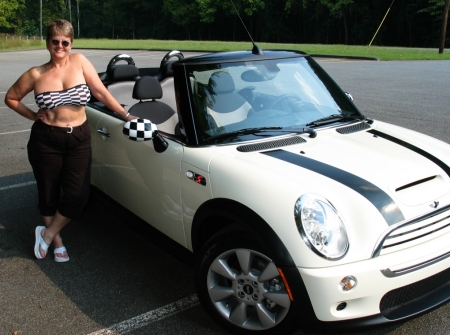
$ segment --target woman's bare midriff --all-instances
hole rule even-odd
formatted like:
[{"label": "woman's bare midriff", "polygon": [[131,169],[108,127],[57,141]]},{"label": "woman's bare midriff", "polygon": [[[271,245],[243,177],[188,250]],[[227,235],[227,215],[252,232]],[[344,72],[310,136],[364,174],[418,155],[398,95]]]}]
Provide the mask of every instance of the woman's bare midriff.
[{"label": "woman's bare midriff", "polygon": [[46,111],[46,118],[41,121],[49,125],[59,127],[63,127],[70,126],[75,127],[83,124],[87,119],[84,106],[65,105],[61,105],[54,109]]}]

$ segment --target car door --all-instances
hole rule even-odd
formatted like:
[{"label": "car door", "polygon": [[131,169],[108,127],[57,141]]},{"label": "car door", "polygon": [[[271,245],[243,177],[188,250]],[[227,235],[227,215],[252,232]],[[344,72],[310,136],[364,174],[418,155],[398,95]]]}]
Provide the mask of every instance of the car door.
[{"label": "car door", "polygon": [[88,105],[86,108],[86,110],[88,117],[88,121],[91,135],[92,151],[91,174],[91,184],[99,189],[104,192],[104,188],[97,162],[96,147],[96,142],[99,138],[97,131],[97,125],[99,121],[103,118],[105,114],[98,110],[93,108]]},{"label": "car door", "polygon": [[180,193],[180,175],[183,146],[167,138],[168,146],[166,151],[159,153],[154,150],[153,141],[138,142],[127,139],[122,132],[125,122],[121,119],[110,115],[104,114],[97,124],[95,144],[94,150],[98,167],[105,193],[126,208],[150,224],[182,245],[187,246],[183,230],[181,198]]}]

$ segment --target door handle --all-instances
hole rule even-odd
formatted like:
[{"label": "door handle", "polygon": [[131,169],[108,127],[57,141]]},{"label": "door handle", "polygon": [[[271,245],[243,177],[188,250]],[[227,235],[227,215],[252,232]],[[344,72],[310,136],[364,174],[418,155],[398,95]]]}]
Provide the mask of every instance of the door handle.
[{"label": "door handle", "polygon": [[101,135],[106,137],[110,137],[111,135],[108,133],[106,128],[102,128],[104,129],[98,129],[97,132],[101,134]]}]

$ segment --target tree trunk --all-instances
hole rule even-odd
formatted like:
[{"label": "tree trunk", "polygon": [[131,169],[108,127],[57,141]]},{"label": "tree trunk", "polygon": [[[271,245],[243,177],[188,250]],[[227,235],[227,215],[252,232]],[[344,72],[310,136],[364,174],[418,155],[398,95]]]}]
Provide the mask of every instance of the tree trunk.
[{"label": "tree trunk", "polygon": [[449,10],[450,0],[446,0],[444,8],[444,13],[443,17],[442,26],[441,41],[439,49],[439,54],[441,54],[444,52],[446,36],[447,23],[448,19],[448,14]]},{"label": "tree trunk", "polygon": [[186,23],[185,27],[187,35],[189,42],[191,39],[191,37],[190,30],[187,24]]},{"label": "tree trunk", "polygon": [[349,44],[349,36],[347,22],[345,12],[343,15],[344,31],[344,44],[347,45]]},{"label": "tree trunk", "polygon": [[412,14],[411,16],[406,15],[406,20],[408,28],[409,43],[409,47],[412,47],[413,43],[413,36],[412,32],[413,26],[412,24],[413,20]]},{"label": "tree trunk", "polygon": [[153,25],[153,30],[152,35],[151,35],[154,40],[155,37],[156,21],[157,20],[156,15],[156,11],[154,12]]},{"label": "tree trunk", "polygon": [[132,20],[131,24],[132,22],[132,28],[131,26],[132,30],[132,38],[134,41],[135,37],[135,26],[134,21],[135,23],[134,17],[134,13],[132,13]]}]

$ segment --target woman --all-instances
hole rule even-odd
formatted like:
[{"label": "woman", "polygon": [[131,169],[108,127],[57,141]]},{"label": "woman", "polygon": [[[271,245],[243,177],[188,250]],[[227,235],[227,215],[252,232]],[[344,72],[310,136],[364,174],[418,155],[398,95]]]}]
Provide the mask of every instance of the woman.
[{"label": "woman", "polygon": [[[53,241],[54,247],[54,259],[58,262],[65,262],[70,259],[59,232],[73,219],[79,220],[89,197],[91,150],[90,132],[88,127],[85,107],[92,93],[97,99],[128,121],[134,119],[111,95],[101,81],[94,67],[84,55],[77,53],[71,54],[74,33],[71,23],[65,20],[55,20],[48,25],[46,45],[50,55],[50,61],[40,66],[33,67],[24,73],[12,86],[8,91],[5,98],[6,105],[24,117],[34,121],[27,148],[29,160],[32,166],[38,189],[40,211],[46,226],[36,226],[34,253],[39,260],[46,257],[48,247]],[[20,101],[32,90],[39,108],[37,114]]]}]

